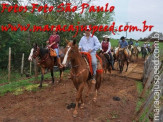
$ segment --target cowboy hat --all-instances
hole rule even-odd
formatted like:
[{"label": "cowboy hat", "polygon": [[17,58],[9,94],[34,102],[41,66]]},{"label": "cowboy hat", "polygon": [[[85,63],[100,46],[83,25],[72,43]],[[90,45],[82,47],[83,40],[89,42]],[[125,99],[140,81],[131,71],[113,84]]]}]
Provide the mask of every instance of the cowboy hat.
[{"label": "cowboy hat", "polygon": [[53,32],[57,30],[56,28],[57,27],[53,28]]},{"label": "cowboy hat", "polygon": [[104,35],[103,38],[111,38],[107,35]]}]

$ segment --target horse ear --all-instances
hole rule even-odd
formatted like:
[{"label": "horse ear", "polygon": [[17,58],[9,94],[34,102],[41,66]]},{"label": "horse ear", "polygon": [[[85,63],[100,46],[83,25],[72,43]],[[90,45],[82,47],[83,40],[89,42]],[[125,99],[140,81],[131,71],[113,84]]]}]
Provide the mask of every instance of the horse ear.
[{"label": "horse ear", "polygon": [[77,44],[76,43],[76,39],[73,40],[73,45]]},{"label": "horse ear", "polygon": [[66,39],[65,39],[67,44],[70,42]]},{"label": "horse ear", "polygon": [[37,43],[34,43],[33,46],[35,48],[37,48],[38,44],[37,46]]}]

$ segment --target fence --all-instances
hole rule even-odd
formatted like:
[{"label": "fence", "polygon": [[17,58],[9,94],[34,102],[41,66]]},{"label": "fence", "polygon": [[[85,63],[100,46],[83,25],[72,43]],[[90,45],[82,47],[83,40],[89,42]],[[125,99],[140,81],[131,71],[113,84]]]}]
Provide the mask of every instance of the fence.
[{"label": "fence", "polygon": [[[149,56],[145,62],[144,67],[143,84],[144,87],[142,92],[140,96],[140,98],[146,98],[144,103],[142,105],[139,110],[136,114],[135,119],[137,121],[139,121],[139,119],[145,111],[145,116],[143,120],[143,122],[145,122],[145,119],[150,116],[149,115],[150,113],[155,114],[153,113],[154,107],[154,102],[155,92],[154,88],[155,80],[154,82],[155,73],[154,62],[153,63],[154,59],[154,54],[153,54]],[[159,73],[160,79],[160,85],[159,83],[160,91],[159,90],[161,96],[162,95],[163,95],[162,89],[163,85],[163,61],[160,61],[158,67],[159,65],[159,70],[157,70],[161,73]],[[163,117],[161,116],[163,112],[163,107],[162,109],[160,105],[159,108],[160,108],[159,111],[159,121],[163,121]],[[146,93],[149,92],[148,96],[146,97]],[[153,117],[154,121],[153,119],[154,122],[156,118],[154,117]]]}]

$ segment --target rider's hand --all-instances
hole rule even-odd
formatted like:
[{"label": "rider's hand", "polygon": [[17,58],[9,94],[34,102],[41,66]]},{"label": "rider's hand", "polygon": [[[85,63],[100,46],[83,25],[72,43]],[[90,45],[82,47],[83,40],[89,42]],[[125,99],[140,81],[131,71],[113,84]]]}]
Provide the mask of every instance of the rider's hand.
[{"label": "rider's hand", "polygon": [[91,48],[88,52],[89,53],[93,52],[92,51]]}]

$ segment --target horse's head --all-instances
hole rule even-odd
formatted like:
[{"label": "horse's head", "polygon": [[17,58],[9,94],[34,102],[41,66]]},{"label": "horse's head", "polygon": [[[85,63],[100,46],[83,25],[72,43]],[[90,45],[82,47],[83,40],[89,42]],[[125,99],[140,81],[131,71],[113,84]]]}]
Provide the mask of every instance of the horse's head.
[{"label": "horse's head", "polygon": [[40,52],[40,49],[37,44],[34,44],[33,49],[34,49],[33,52],[33,57],[34,59],[39,56]]},{"label": "horse's head", "polygon": [[28,58],[29,61],[32,61],[33,57],[34,59],[39,55],[40,51],[40,48],[36,45],[38,44],[34,44],[33,48],[31,49],[30,54]]},{"label": "horse's head", "polygon": [[34,49],[33,47],[30,52],[30,54],[28,58],[29,61],[32,61],[33,57],[33,53]]},{"label": "horse's head", "polygon": [[76,44],[76,40],[70,41],[70,42],[67,40],[66,39],[67,45],[65,49],[65,54],[64,59],[62,63],[63,65],[67,65],[65,64],[70,60],[71,60],[75,59],[78,54],[79,56],[79,52],[78,47]]}]

